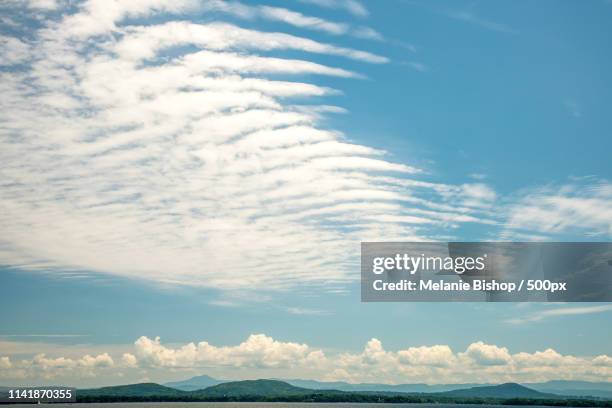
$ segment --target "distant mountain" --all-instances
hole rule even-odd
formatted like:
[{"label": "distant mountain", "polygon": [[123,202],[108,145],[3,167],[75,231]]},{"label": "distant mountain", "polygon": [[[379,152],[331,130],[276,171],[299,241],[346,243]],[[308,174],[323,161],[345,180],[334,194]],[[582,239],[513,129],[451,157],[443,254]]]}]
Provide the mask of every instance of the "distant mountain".
[{"label": "distant mountain", "polygon": [[282,381],[276,380],[258,379],[260,380],[250,380],[229,382],[216,385],[197,392],[198,396],[213,397],[221,397],[270,396],[280,397],[283,396],[292,396],[312,394],[313,390],[294,386]]},{"label": "distant mountain", "polygon": [[556,380],[543,383],[524,383],[523,385],[541,392],[547,392],[567,396],[594,397],[608,399],[612,399],[612,382],[600,382],[574,381]]},{"label": "distant mountain", "polygon": [[540,392],[516,383],[506,383],[504,384],[489,386],[482,386],[444,392],[438,394],[443,396],[467,398],[471,397],[486,398],[525,398],[529,399],[538,398],[550,398],[552,399],[559,398],[559,396],[552,394]]},{"label": "distant mountain", "polygon": [[284,381],[295,386],[306,388],[322,390],[337,390],[353,392],[361,391],[364,392],[387,392],[410,393],[429,393],[442,392],[466,388],[481,386],[485,386],[486,384],[467,383],[465,384],[441,384],[437,385],[419,384],[400,384],[396,385],[372,383],[361,383],[353,384],[345,382],[324,382],[313,380],[289,379]]},{"label": "distant mountain", "polygon": [[[370,392],[393,393],[437,393],[481,387],[488,387],[492,384],[467,383],[463,384],[439,384],[431,385],[418,383],[414,384],[399,384],[395,385],[375,383],[360,383],[354,384],[341,381],[331,382],[297,379],[279,379],[296,387],[318,390],[338,390],[348,392]],[[612,399],[612,382],[597,382],[555,380],[541,383],[526,383],[520,384],[526,387],[539,392],[565,396],[588,397]],[[186,380],[166,383],[166,386],[185,391],[193,391],[203,389],[230,381],[216,379],[207,375],[201,375]]]},{"label": "distant mountain", "polygon": [[104,387],[95,389],[81,389],[77,390],[77,396],[81,397],[92,396],[108,396],[112,397],[116,396],[127,397],[138,397],[161,396],[178,396],[185,395],[186,392],[154,383],[141,383],[135,384]]},{"label": "distant mountain", "polygon": [[186,380],[181,381],[169,382],[163,385],[185,391],[192,391],[199,390],[220,384],[229,381],[219,380],[211,377],[207,375],[199,375]]}]

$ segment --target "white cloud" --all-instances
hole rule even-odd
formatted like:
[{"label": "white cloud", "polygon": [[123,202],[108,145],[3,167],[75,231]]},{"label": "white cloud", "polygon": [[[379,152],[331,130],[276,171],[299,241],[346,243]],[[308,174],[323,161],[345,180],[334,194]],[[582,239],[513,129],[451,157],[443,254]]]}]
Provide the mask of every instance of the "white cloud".
[{"label": "white cloud", "polygon": [[369,12],[365,6],[360,2],[356,0],[300,0],[301,2],[315,5],[326,8],[335,9],[342,9],[356,16],[361,17],[365,17],[369,15]]},{"label": "white cloud", "polygon": [[44,353],[40,353],[29,359],[18,360],[13,363],[6,357],[0,358],[0,379],[17,379],[36,378],[50,380],[55,380],[57,377],[76,376],[94,377],[99,370],[111,370],[115,365],[113,359],[108,353],[105,353],[94,356],[88,354],[76,359],[65,357],[49,357]]},{"label": "white cloud", "polygon": [[354,28],[351,32],[353,36],[364,39],[380,41],[384,40],[383,35],[377,31],[369,27],[362,26]]},{"label": "white cloud", "polygon": [[[4,124],[0,136],[0,230],[0,263],[26,269],[102,272],[174,285],[191,285],[225,289],[279,289],[324,282],[330,286],[356,279],[348,260],[355,254],[359,241],[367,239],[432,239],[431,225],[455,226],[466,222],[489,223],[485,187],[469,188],[414,180],[423,171],[408,163],[392,162],[384,151],[351,142],[347,136],[321,125],[325,112],[343,112],[342,108],[311,104],[310,97],[321,98],[341,91],[311,83],[309,74],[359,78],[358,73],[312,62],[312,53],[323,53],[367,63],[386,63],[386,57],[283,33],[269,33],[220,22],[200,24],[172,17],[201,6],[197,2],[153,0],[129,2],[90,0],[74,11],[64,9],[58,21],[48,20],[26,45],[32,51],[23,70],[0,72],[2,98],[0,116]],[[290,59],[265,54],[278,50],[293,50],[297,56]],[[165,14],[162,22],[145,20],[154,14]],[[8,52],[17,52],[21,46],[11,39]],[[279,79],[275,74],[291,74],[297,77]],[[140,26],[129,23],[127,18],[139,18]]]},{"label": "white cloud", "polygon": [[296,315],[304,315],[308,316],[309,315],[316,316],[329,314],[329,313],[323,310],[314,309],[297,307],[291,307],[286,309],[288,313]]},{"label": "white cloud", "polygon": [[447,11],[446,15],[454,19],[458,20],[480,27],[493,31],[509,34],[516,34],[519,32],[511,27],[505,24],[496,22],[482,18],[478,16],[471,11]]},{"label": "white cloud", "polygon": [[428,68],[425,64],[419,62],[413,61],[406,61],[408,62],[403,62],[402,65],[406,65],[419,72],[425,72],[429,69]]},{"label": "white cloud", "polygon": [[4,0],[0,6],[6,7],[10,6],[15,7],[26,7],[38,11],[51,11],[56,9],[60,7],[62,0]]},{"label": "white cloud", "polygon": [[548,186],[527,191],[510,206],[508,218],[506,225],[506,234],[510,235],[516,232],[531,233],[542,235],[549,234],[575,233],[605,236],[612,236],[612,185],[607,181],[595,181],[587,179],[560,186]]},{"label": "white cloud", "polygon": [[26,43],[17,38],[1,35],[0,36],[0,66],[9,66],[25,62],[30,56],[30,46]]},{"label": "white cloud", "polygon": [[124,366],[130,368],[132,368],[137,367],[138,363],[137,359],[133,354],[129,353],[124,353],[122,356],[121,360]]},{"label": "white cloud", "polygon": [[478,341],[470,344],[464,352],[455,352],[448,345],[414,346],[394,351],[385,349],[381,341],[375,338],[370,339],[360,352],[338,350],[328,351],[303,343],[277,340],[263,334],[253,334],[237,345],[214,345],[206,341],[184,344],[166,345],[158,338],[141,337],[134,343],[132,352],[116,351],[116,359],[107,353],[101,353],[94,357],[89,354],[79,357],[48,356],[41,353],[30,358],[12,361],[7,357],[0,358],[0,378],[28,380],[39,378],[53,379],[59,383],[70,378],[104,376],[116,379],[120,374],[123,381],[136,381],[145,376],[155,382],[157,376],[170,371],[176,376],[185,376],[205,370],[222,378],[293,378],[297,377],[330,380],[346,380],[354,382],[400,383],[421,382],[433,384],[474,382],[495,383],[508,382],[536,382],[561,379],[572,380],[608,381],[612,374],[612,358],[604,354],[593,357],[582,357],[562,354],[551,348],[541,351],[512,353],[505,347]]},{"label": "white cloud", "polygon": [[465,353],[466,356],[473,360],[477,364],[486,366],[493,365],[505,365],[512,359],[507,348],[486,344],[481,341],[470,344]]},{"label": "white cloud", "polygon": [[263,6],[259,9],[262,15],[267,18],[282,21],[295,26],[317,30],[337,35],[347,33],[348,27],[346,24],[327,21],[316,17],[306,16],[298,12],[292,11],[287,9],[267,6]]},{"label": "white cloud", "polygon": [[166,48],[188,45],[193,45],[211,50],[232,50],[241,49],[269,51],[274,50],[298,50],[313,53],[335,55],[370,63],[385,63],[389,61],[386,57],[364,51],[327,44],[306,38],[283,33],[269,33],[246,29],[231,24],[223,23],[198,24],[180,21],[174,21],[153,26],[137,26],[123,28],[129,35],[112,45],[112,49],[122,57],[132,60],[153,59],[156,53]]},{"label": "white cloud", "polygon": [[525,315],[527,316],[509,319],[507,323],[518,324],[522,324],[532,322],[536,322],[551,318],[558,317],[578,315],[600,313],[612,311],[612,305],[599,305],[597,306],[589,306],[567,307],[566,306],[539,311]]},{"label": "white cloud", "polygon": [[144,336],[139,338],[135,343],[137,357],[142,364],[160,367],[186,367],[223,366],[269,368],[302,366],[306,364],[312,364],[325,358],[323,353],[319,350],[314,350],[305,344],[277,341],[263,334],[253,334],[245,341],[236,346],[217,347],[204,341],[197,344],[190,343],[178,348],[170,348],[161,344],[159,337],[152,339]]},{"label": "white cloud", "polygon": [[405,350],[400,350],[398,354],[400,362],[420,366],[447,367],[453,365],[455,362],[456,358],[449,346],[445,345],[436,345],[430,346],[411,347]]},{"label": "white cloud", "polygon": [[9,358],[7,357],[0,357],[0,369],[10,369],[12,366],[12,364]]},{"label": "white cloud", "polygon": [[612,357],[605,355],[600,355],[593,359],[593,364],[597,366],[603,366],[612,367]]}]

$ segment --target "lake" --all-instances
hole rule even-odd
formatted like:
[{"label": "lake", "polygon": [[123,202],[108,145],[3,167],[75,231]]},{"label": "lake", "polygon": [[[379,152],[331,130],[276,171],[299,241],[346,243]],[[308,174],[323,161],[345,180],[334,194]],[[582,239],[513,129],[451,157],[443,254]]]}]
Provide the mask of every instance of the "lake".
[{"label": "lake", "polygon": [[[117,408],[121,407],[132,408],[160,408],[164,407],[177,408],[267,408],[271,407],[276,408],[347,408],[351,407],[366,408],[455,408],[459,407],[466,408],[490,407],[517,408],[529,408],[546,407],[533,405],[527,406],[480,404],[456,404],[434,403],[394,404],[348,403],[285,403],[235,402],[137,402],[133,403],[85,403],[53,404],[53,408]],[[38,406],[35,404],[19,404],[19,407],[34,406]]]}]

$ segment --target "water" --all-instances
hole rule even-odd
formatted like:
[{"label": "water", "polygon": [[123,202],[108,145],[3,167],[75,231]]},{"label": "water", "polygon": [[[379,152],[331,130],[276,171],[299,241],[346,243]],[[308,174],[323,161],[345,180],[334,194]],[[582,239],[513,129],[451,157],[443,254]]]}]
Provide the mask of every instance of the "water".
[{"label": "water", "polygon": [[[82,403],[60,404],[53,404],[52,408],[167,408],[268,408],[362,408],[467,408],[489,407],[518,408],[531,408],[546,407],[533,405],[527,406],[482,404],[463,404],[429,403],[398,404],[382,403],[375,404],[369,403],[285,403],[281,402],[277,403],[247,402],[136,402],[132,403]],[[38,406],[34,404],[20,404],[19,407]]]}]

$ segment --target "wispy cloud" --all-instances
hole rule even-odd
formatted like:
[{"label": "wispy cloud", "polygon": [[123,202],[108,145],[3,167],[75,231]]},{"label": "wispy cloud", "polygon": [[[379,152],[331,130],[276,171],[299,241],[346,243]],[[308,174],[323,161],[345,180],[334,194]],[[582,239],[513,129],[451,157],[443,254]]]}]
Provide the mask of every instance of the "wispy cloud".
[{"label": "wispy cloud", "polygon": [[426,72],[429,68],[424,64],[420,62],[412,61],[404,61],[400,63],[402,64],[401,65],[407,66],[419,72]]},{"label": "wispy cloud", "polygon": [[290,307],[286,309],[288,313],[296,315],[315,315],[313,316],[322,315],[327,315],[330,313],[329,312],[322,310],[306,308],[296,307]]},{"label": "wispy cloud", "polygon": [[612,236],[612,185],[609,181],[590,178],[574,179],[569,184],[546,186],[523,191],[516,197],[516,201],[508,207],[507,214],[506,228],[501,237],[507,238],[520,233],[526,234],[535,233],[540,236],[550,238],[558,234],[576,233],[607,237]]},{"label": "wispy cloud", "polygon": [[459,9],[441,7],[437,7],[427,2],[422,2],[409,0],[405,0],[405,3],[421,7],[433,13],[445,16],[449,18],[482,28],[488,30],[508,34],[517,34],[520,32],[506,24],[494,21],[481,16],[475,11],[477,3],[471,3],[466,7]]},{"label": "wispy cloud", "polygon": [[444,13],[449,17],[456,20],[465,22],[488,30],[509,34],[518,34],[518,31],[509,26],[505,24],[489,20],[481,17],[477,15],[471,11],[458,11],[448,10]]},{"label": "wispy cloud", "polygon": [[251,6],[238,2],[229,2],[221,0],[215,0],[200,5],[201,10],[213,11],[227,13],[243,19],[260,19],[281,22],[296,27],[324,32],[333,35],[350,35],[358,38],[381,41],[383,38],[382,34],[370,27],[364,26],[354,26],[347,22],[335,22],[313,16],[306,15],[300,12],[285,8],[262,5]]},{"label": "wispy cloud", "polygon": [[365,17],[369,15],[369,12],[365,6],[360,2],[356,0],[300,0],[301,2],[315,5],[326,8],[335,9],[341,9],[346,11],[356,16],[361,17]]},{"label": "wispy cloud", "polygon": [[568,316],[589,314],[602,313],[612,311],[612,305],[598,305],[598,306],[562,307],[544,310],[529,314],[525,316],[516,318],[508,319],[507,322],[513,324],[522,324],[541,321],[550,318]]},{"label": "wispy cloud", "polygon": [[[162,0],[121,3],[109,9],[104,0],[90,0],[74,8],[50,15],[42,28],[19,40],[28,52],[18,58],[19,68],[1,71],[0,147],[0,262],[5,265],[55,271],[92,271],[154,281],[164,285],[191,285],[225,289],[282,289],[324,282],[331,289],[356,278],[348,263],[361,240],[390,239],[432,239],[435,225],[451,228],[464,223],[492,223],[489,210],[493,196],[484,197],[481,185],[449,185],[418,180],[423,171],[410,163],[391,161],[386,152],[350,141],[348,136],[320,124],[325,112],[343,112],[342,108],[310,102],[309,97],[322,98],[342,91],[316,84],[319,75],[359,79],[359,74],[341,67],[346,58],[362,64],[386,64],[386,56],[281,32],[266,32],[220,21],[198,23],[187,19],[199,2]],[[296,24],[319,24],[314,20],[276,10],[268,14],[290,19]],[[335,66],[323,65],[312,60],[315,54],[332,55]],[[293,59],[266,55],[277,50],[293,50]],[[6,43],[12,53],[21,46],[12,40]],[[1,62],[17,67],[14,59]]]}]

